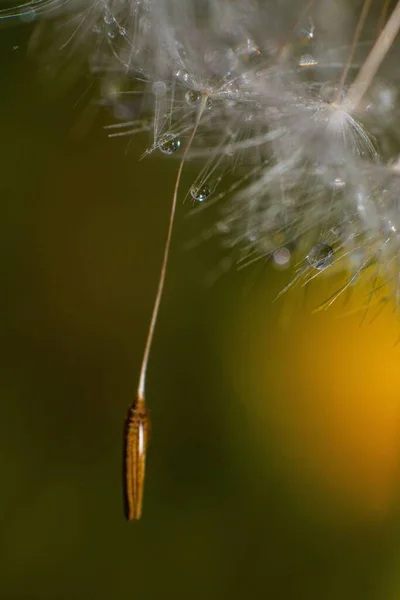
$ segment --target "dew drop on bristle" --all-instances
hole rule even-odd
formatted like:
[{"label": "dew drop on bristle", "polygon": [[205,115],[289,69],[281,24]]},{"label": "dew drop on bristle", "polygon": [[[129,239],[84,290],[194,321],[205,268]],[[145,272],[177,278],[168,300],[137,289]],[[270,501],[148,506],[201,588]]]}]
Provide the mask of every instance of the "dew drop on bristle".
[{"label": "dew drop on bristle", "polygon": [[193,185],[190,189],[190,193],[193,199],[197,201],[202,202],[206,200],[210,195],[212,192],[212,188],[211,190],[210,186],[206,183],[203,184],[198,186],[197,185]]},{"label": "dew drop on bristle", "polygon": [[303,69],[308,69],[316,67],[318,65],[318,61],[310,54],[305,54],[300,57],[298,65]]},{"label": "dew drop on bristle", "polygon": [[281,269],[289,266],[291,259],[291,253],[289,248],[285,247],[282,247],[275,250],[272,255],[273,263],[274,266]]},{"label": "dew drop on bristle", "polygon": [[193,106],[195,106],[200,100],[201,96],[200,92],[199,92],[192,90],[188,90],[185,95],[185,99],[188,105]]},{"label": "dew drop on bristle", "polygon": [[312,19],[309,19],[308,27],[300,30],[299,33],[299,41],[303,46],[307,46],[311,44],[314,40],[315,36],[315,27],[313,22]]},{"label": "dew drop on bristle", "polygon": [[107,25],[111,25],[115,23],[115,19],[111,13],[109,12],[108,12],[104,15],[103,19],[105,24]]},{"label": "dew drop on bristle", "polygon": [[168,155],[172,154],[178,150],[181,146],[181,142],[175,134],[167,133],[163,135],[158,144],[160,151]]},{"label": "dew drop on bristle", "polygon": [[340,177],[336,177],[332,182],[332,186],[335,191],[340,191],[344,189],[346,185],[346,182]]},{"label": "dew drop on bristle", "polygon": [[179,69],[175,74],[176,79],[181,83],[187,86],[194,85],[194,83],[190,75],[187,71],[183,69]]},{"label": "dew drop on bristle", "polygon": [[[185,95],[185,99],[187,104],[192,107],[195,107],[199,105],[201,101],[203,95],[201,92],[194,90],[188,90]],[[206,103],[206,108],[211,108],[212,103],[211,98],[208,97]]]},{"label": "dew drop on bristle", "polygon": [[247,39],[246,41],[238,46],[235,51],[236,56],[246,63],[254,63],[256,60],[261,58],[262,54],[260,49],[255,42],[251,39]]},{"label": "dew drop on bristle", "polygon": [[310,266],[318,270],[323,270],[332,264],[333,260],[334,251],[332,247],[324,242],[320,242],[313,247],[307,257],[307,260]]}]

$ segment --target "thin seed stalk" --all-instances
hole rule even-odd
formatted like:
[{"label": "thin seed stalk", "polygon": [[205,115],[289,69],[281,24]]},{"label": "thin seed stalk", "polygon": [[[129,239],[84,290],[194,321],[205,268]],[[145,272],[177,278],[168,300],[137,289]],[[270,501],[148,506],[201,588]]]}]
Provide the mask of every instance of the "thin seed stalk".
[{"label": "thin seed stalk", "polygon": [[343,102],[344,109],[350,112],[355,111],[359,105],[372,82],[380,66],[391,47],[400,29],[400,0],[398,0],[397,4],[390,17],[374,45],[371,51],[350,88],[346,97]]}]

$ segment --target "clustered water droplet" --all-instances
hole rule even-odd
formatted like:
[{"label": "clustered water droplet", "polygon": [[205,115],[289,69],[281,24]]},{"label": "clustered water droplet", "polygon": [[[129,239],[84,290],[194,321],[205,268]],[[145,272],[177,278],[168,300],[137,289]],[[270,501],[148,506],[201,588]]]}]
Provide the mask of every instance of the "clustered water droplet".
[{"label": "clustered water droplet", "polygon": [[[112,13],[107,9],[103,17],[104,26],[105,32],[108,38],[112,40],[116,39],[118,35],[126,36],[127,32],[126,29],[120,26]],[[98,33],[96,26],[93,30],[94,33]]]}]

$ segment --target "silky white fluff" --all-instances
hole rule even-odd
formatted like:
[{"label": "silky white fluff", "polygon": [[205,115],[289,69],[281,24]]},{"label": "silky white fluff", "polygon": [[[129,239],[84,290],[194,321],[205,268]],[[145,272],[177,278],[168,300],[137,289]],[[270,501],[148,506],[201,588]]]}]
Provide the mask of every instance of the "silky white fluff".
[{"label": "silky white fluff", "polygon": [[[131,117],[110,125],[110,137],[130,135],[145,130],[151,134],[146,154],[156,151],[179,156],[192,131],[201,97],[208,98],[189,157],[199,170],[188,196],[193,198],[196,212],[215,205],[220,208],[214,231],[221,235],[226,246],[240,248],[239,260],[244,263],[262,258],[280,261],[297,251],[301,262],[294,283],[300,277],[311,278],[333,266],[350,271],[349,283],[373,269],[392,283],[396,300],[400,295],[399,281],[400,219],[400,191],[399,68],[400,42],[394,43],[357,106],[346,105],[347,94],[378,36],[381,1],[372,7],[352,56],[350,49],[359,14],[347,0],[294,1],[290,0],[82,0],[40,0],[0,13],[3,21],[40,18],[51,20],[58,36],[52,53],[75,50],[87,53],[88,69],[102,75],[103,102],[113,107],[115,116]],[[348,73],[341,85],[341,76],[348,62]]]}]

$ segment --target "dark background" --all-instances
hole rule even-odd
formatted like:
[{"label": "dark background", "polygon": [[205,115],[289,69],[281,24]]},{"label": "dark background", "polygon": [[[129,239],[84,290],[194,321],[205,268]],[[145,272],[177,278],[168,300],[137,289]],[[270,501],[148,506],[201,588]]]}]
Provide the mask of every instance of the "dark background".
[{"label": "dark background", "polygon": [[[224,256],[216,239],[185,250],[195,230],[208,226],[206,216],[199,224],[185,217],[189,207],[179,206],[166,288],[150,364],[147,395],[152,421],[143,519],[136,524],[124,521],[122,497],[122,432],[127,409],[134,396],[144,341],[156,288],[177,161],[159,155],[139,161],[148,139],[142,136],[129,140],[108,140],[104,126],[116,121],[106,109],[98,108],[89,81],[71,66],[68,74],[48,72],[29,57],[27,44],[33,29],[29,25],[0,31],[0,190],[1,305],[0,452],[0,599],[182,599],[258,598],[324,600],[395,599],[398,559],[398,403],[400,384],[398,329],[393,311],[378,300],[361,328],[361,316],[341,304],[327,312],[312,314],[312,308],[336,289],[330,280],[314,285],[306,299],[300,289],[275,304],[271,301],[291,276],[263,266],[237,273],[233,269],[210,287],[205,284]],[[197,171],[189,164],[182,185],[186,190]],[[362,304],[363,290],[353,292]]]}]

